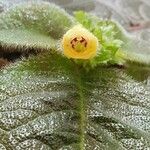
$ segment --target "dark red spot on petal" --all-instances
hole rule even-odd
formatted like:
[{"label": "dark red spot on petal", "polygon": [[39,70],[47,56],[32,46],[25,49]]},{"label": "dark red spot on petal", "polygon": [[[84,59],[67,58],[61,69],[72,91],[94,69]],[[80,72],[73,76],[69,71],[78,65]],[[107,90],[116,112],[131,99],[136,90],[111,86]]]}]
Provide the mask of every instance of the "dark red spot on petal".
[{"label": "dark red spot on petal", "polygon": [[84,45],[84,47],[87,47],[87,43],[86,39],[82,37],[80,38],[75,37],[72,41],[71,39],[71,42],[70,42],[72,46],[73,50],[74,49],[76,44],[80,42],[80,43]]}]

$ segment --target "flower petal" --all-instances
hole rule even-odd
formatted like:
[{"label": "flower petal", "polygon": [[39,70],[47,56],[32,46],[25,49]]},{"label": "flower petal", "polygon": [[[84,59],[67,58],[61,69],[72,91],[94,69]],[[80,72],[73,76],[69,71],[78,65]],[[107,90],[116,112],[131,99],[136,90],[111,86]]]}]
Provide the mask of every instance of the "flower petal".
[{"label": "flower petal", "polygon": [[67,33],[63,36],[62,43],[64,55],[69,58],[80,59],[88,59],[93,58],[96,54],[98,47],[98,39],[90,32],[86,29],[80,25],[77,25],[75,26],[66,32]]}]

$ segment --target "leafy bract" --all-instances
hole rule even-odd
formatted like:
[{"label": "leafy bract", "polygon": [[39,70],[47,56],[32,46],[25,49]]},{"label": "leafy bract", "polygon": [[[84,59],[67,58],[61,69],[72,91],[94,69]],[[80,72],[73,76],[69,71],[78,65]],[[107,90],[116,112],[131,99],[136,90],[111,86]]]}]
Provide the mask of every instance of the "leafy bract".
[{"label": "leafy bract", "polygon": [[75,17],[78,22],[79,22],[86,28],[90,31],[98,38],[99,44],[100,45],[97,54],[98,52],[97,57],[94,58],[90,61],[92,66],[93,67],[99,64],[109,64],[107,63],[113,64],[122,63],[123,61],[121,57],[119,59],[118,54],[123,44],[123,42],[126,42],[126,38],[123,34],[123,31],[120,30],[115,23],[109,20],[108,21],[102,20],[85,12],[81,11],[77,11],[76,13],[75,11]]},{"label": "leafy bract", "polygon": [[75,17],[77,21],[81,23],[84,27],[91,31],[98,39],[101,46],[99,52],[100,50],[98,57],[93,59],[91,64],[94,66],[99,63],[104,63],[119,64],[124,63],[124,60],[149,65],[150,63],[150,51],[149,47],[150,47],[149,43],[130,35],[116,22],[108,20],[99,19],[98,17],[94,16],[82,11],[78,11],[76,12],[75,13]]}]

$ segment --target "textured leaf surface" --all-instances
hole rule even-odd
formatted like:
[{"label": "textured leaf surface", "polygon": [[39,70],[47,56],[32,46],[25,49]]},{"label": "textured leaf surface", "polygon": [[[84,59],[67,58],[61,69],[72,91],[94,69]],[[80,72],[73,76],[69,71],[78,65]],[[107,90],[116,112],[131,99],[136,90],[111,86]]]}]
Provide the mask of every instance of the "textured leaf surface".
[{"label": "textured leaf surface", "polygon": [[11,9],[6,12],[2,13],[0,17],[0,46],[1,44],[3,50],[10,49],[11,51],[16,50],[16,49],[20,51],[23,49],[24,51],[30,49],[28,48],[41,49],[48,49],[53,48],[56,44],[56,40],[59,40],[65,32],[73,23],[73,21],[71,17],[63,10],[53,4],[44,2],[38,3],[39,2],[35,3],[33,2],[31,3],[22,4],[20,5],[15,7],[15,9]]},{"label": "textured leaf surface", "polygon": [[127,75],[126,70],[100,67],[93,70],[87,73],[72,62],[51,52],[36,57],[24,62],[16,64],[13,66],[1,71],[0,82],[0,148],[17,150],[18,149],[28,149],[37,150],[42,149],[44,150],[71,149],[75,150],[84,149],[88,150],[93,149],[115,150],[120,149],[150,149],[150,117],[150,94],[149,73],[145,78],[144,82],[141,82]]}]

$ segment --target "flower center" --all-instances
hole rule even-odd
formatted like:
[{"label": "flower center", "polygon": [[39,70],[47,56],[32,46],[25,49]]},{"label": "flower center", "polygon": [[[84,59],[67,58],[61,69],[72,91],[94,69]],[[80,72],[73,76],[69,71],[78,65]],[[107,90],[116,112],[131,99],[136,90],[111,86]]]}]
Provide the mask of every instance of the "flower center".
[{"label": "flower center", "polygon": [[85,51],[86,47],[87,47],[87,43],[86,39],[81,36],[82,37],[76,37],[70,42],[73,49],[78,52],[82,52]]}]

